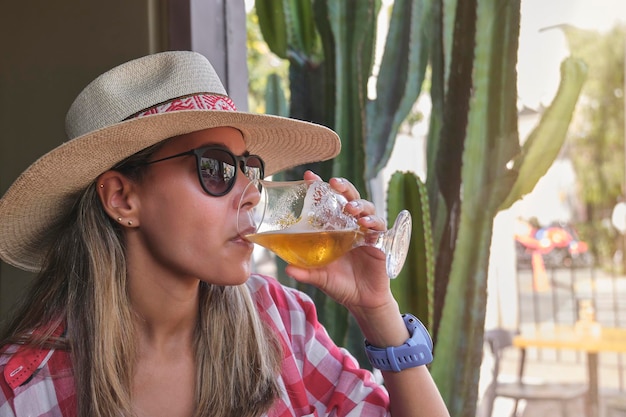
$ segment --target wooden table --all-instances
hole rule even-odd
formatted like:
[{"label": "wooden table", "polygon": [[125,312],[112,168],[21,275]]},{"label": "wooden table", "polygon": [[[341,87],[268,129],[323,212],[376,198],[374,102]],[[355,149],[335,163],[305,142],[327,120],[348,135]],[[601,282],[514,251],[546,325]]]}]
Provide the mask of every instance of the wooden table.
[{"label": "wooden table", "polygon": [[603,352],[626,352],[626,328],[585,328],[571,326],[551,325],[524,332],[514,338],[513,344],[522,349],[531,348],[547,348],[583,351],[587,353],[587,362],[589,391],[587,404],[589,417],[598,417],[599,411],[598,353]]}]

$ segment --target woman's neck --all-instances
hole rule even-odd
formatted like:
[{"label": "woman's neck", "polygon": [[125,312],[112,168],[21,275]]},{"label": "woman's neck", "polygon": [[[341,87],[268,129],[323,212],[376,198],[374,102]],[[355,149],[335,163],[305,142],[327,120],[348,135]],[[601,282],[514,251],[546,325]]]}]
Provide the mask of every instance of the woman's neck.
[{"label": "woman's neck", "polygon": [[150,346],[154,349],[180,348],[180,343],[184,343],[190,346],[198,317],[198,300],[199,280],[168,279],[163,277],[129,274],[129,294],[135,315],[140,344]]}]

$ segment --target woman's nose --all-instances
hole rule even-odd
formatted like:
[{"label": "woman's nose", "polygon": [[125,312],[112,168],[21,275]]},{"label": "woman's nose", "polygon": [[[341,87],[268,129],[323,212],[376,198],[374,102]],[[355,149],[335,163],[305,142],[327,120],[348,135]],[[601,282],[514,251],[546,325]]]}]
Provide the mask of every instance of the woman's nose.
[{"label": "woman's nose", "polygon": [[259,190],[260,182],[258,181],[250,181],[245,176],[243,180],[238,180],[237,187],[243,187],[240,197],[241,198],[234,200],[239,202],[236,208],[237,212],[237,229],[240,234],[246,234],[250,233],[256,229],[257,225],[254,214],[255,212],[254,207],[258,205],[261,198],[261,194]]},{"label": "woman's nose", "polygon": [[246,175],[239,175],[237,181],[237,186],[243,187],[243,188],[237,209],[250,209],[258,204],[260,200],[261,196],[260,190],[261,184],[261,180],[250,180]]}]

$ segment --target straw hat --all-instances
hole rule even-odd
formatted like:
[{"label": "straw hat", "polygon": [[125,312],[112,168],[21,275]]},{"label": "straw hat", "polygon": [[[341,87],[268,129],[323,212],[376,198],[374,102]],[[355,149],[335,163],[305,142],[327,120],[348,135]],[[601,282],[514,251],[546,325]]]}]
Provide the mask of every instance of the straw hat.
[{"label": "straw hat", "polygon": [[82,91],[69,109],[66,120],[67,141],[40,158],[18,177],[0,201],[0,259],[19,268],[31,271],[38,271],[50,244],[50,232],[68,210],[79,194],[102,173],[132,154],[170,137],[214,127],[231,126],[241,131],[248,150],[266,160],[266,175],[302,164],[330,159],[340,152],[339,136],[326,127],[297,120],[273,116],[238,112],[208,60],[200,54],[187,51],[175,51],[151,55],[128,62],[112,69],[97,78]]}]

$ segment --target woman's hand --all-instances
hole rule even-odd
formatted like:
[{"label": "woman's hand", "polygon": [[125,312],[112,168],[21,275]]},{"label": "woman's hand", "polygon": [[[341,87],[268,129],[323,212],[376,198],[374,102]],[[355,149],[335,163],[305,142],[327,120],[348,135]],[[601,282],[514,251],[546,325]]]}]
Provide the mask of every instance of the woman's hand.
[{"label": "woman's hand", "polygon": [[[327,266],[311,269],[304,269],[289,265],[286,269],[286,273],[298,281],[311,284],[319,288],[331,297],[354,313],[360,312],[366,315],[368,311],[376,310],[382,307],[388,307],[389,303],[396,304],[391,294],[389,280],[386,271],[386,261],[384,253],[375,247],[363,246],[351,250],[346,254]],[[345,207],[344,211],[355,217],[362,228],[377,231],[386,231],[386,221],[380,216],[376,215],[374,204],[361,198],[355,186],[345,179],[333,178],[328,181],[332,188],[347,199],[348,203]],[[308,170],[304,176],[304,180],[320,180],[319,176]]]},{"label": "woman's hand", "polygon": [[[315,285],[349,310],[356,319],[363,334],[370,344],[380,347],[400,346],[410,337],[390,288],[390,281],[386,272],[386,257],[381,251],[373,247],[362,246],[352,250],[337,260],[327,266],[313,269],[304,269],[289,265],[285,272],[298,281]],[[420,366],[397,372],[383,372],[386,387],[390,396],[390,408],[393,415],[399,417],[415,417],[428,416],[449,417],[446,407],[426,366]],[[376,215],[373,203],[362,199],[353,184],[343,179],[333,178],[328,183],[349,201],[344,210],[358,219],[358,224],[363,228],[378,231],[386,231],[386,223],[382,217]],[[304,176],[304,180],[320,180],[318,176],[308,170]]]}]

